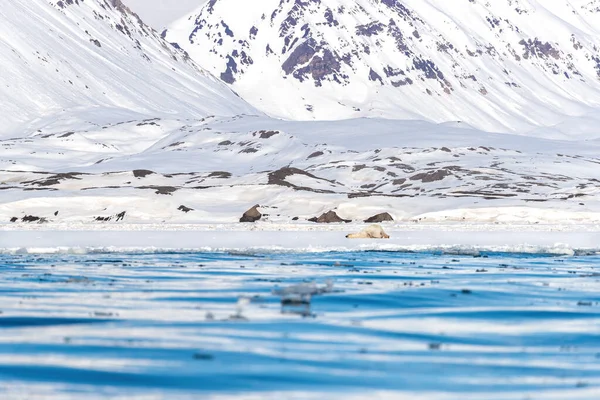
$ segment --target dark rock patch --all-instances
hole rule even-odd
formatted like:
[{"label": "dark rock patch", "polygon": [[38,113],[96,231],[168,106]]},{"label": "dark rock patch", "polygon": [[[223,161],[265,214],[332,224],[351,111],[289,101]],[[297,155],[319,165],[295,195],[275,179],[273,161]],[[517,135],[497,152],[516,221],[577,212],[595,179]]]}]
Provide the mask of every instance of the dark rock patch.
[{"label": "dark rock patch", "polygon": [[147,176],[155,174],[153,171],[142,169],[138,169],[133,171],[133,174],[135,178],[143,178]]},{"label": "dark rock patch", "polygon": [[233,84],[236,80],[235,75],[238,71],[238,66],[235,60],[235,59],[228,55],[227,58],[228,60],[227,65],[227,69],[222,74],[221,72],[220,78],[225,82],[229,84]]},{"label": "dark rock patch", "polygon": [[268,176],[268,185],[277,185],[292,188],[296,190],[304,190],[313,192],[318,193],[333,193],[333,191],[325,190],[319,190],[307,187],[300,187],[288,182],[285,180],[288,176],[297,175],[303,175],[311,178],[317,180],[325,181],[330,183],[334,183],[333,182],[316,176],[300,169],[292,167],[284,167],[280,169],[269,173]]},{"label": "dark rock patch", "polygon": [[282,68],[287,75],[291,74],[297,67],[305,64],[309,62],[316,53],[315,46],[316,44],[314,40],[310,40],[303,43],[296,48],[290,55],[286,61],[282,64]]},{"label": "dark rock patch", "polygon": [[268,131],[262,130],[255,133],[260,134],[259,138],[260,137],[262,139],[268,139],[280,133],[277,131]]},{"label": "dark rock patch", "polygon": [[350,199],[356,198],[373,197],[381,197],[402,198],[409,198],[415,197],[414,195],[402,194],[390,194],[371,192],[358,192],[354,193],[348,193],[347,196]]},{"label": "dark rock patch", "polygon": [[477,191],[456,191],[451,193],[451,194],[459,197],[464,196],[468,197],[469,196],[479,197],[484,196],[483,198],[488,200],[502,198],[506,198],[515,197],[518,195],[511,193],[502,193],[479,190]]},{"label": "dark rock patch", "polygon": [[417,174],[409,178],[414,181],[419,180],[425,183],[429,183],[443,180],[445,177],[452,175],[452,173],[445,169],[439,169],[441,170],[432,171],[424,173]]},{"label": "dark rock patch", "polygon": [[183,212],[186,213],[191,212],[189,211],[194,211],[194,209],[187,207],[184,205],[180,205],[178,208],[178,210]]},{"label": "dark rock patch", "polygon": [[34,182],[35,185],[42,186],[50,186],[57,185],[61,182],[59,181],[61,180],[50,178],[49,179],[37,181],[38,182]]},{"label": "dark rock patch", "polygon": [[113,216],[100,216],[94,217],[94,220],[98,222],[109,222],[114,219],[117,222],[124,220],[126,214],[126,210],[122,212],[117,214]]},{"label": "dark rock patch", "polygon": [[519,43],[524,49],[523,58],[528,59],[531,57],[538,57],[544,59],[548,59],[550,56],[556,60],[560,59],[560,51],[552,46],[549,42],[543,42],[536,38],[533,40],[529,38],[526,42],[523,38]]},{"label": "dark rock patch", "polygon": [[259,205],[255,205],[244,213],[242,217],[240,218],[240,222],[245,223],[252,223],[257,221],[261,219],[262,215],[258,210]]},{"label": "dark rock patch", "polygon": [[27,216],[22,217],[21,221],[24,222],[31,223],[35,222],[40,224],[48,222],[46,218],[35,216],[29,215],[25,215]]},{"label": "dark rock patch", "polygon": [[376,35],[384,31],[385,25],[379,22],[372,22],[370,23],[356,26],[356,34],[362,36],[368,36],[368,37]]},{"label": "dark rock patch", "polygon": [[370,81],[379,81],[382,85],[383,83],[383,81],[380,75],[376,73],[373,69],[370,69],[369,78]]},{"label": "dark rock patch", "polygon": [[374,194],[370,192],[356,192],[354,193],[348,193],[347,197],[350,199],[357,198],[370,197]]},{"label": "dark rock patch", "polygon": [[308,159],[319,157],[325,154],[321,151],[316,151],[318,152],[315,152],[309,155],[307,158]]},{"label": "dark rock patch", "polygon": [[389,166],[401,169],[404,172],[414,172],[415,170],[415,168],[409,165],[402,163],[392,163],[394,164],[389,164]]},{"label": "dark rock patch", "polygon": [[16,217],[12,217],[10,220],[11,223],[14,223],[18,221],[18,218]]},{"label": "dark rock patch", "polygon": [[155,193],[161,195],[171,195],[178,190],[178,188],[170,186],[141,186],[143,187],[138,187],[138,189],[148,189],[155,190]]},{"label": "dark rock patch", "polygon": [[316,217],[309,219],[310,222],[321,223],[349,223],[353,221],[349,220],[343,219],[338,216],[336,212],[332,211],[330,211],[323,214],[317,218],[318,217]]},{"label": "dark rock patch", "polygon": [[160,126],[160,125],[153,121],[149,122],[145,122],[147,121],[139,123],[135,126],[139,127],[146,126]]},{"label": "dark rock patch", "polygon": [[232,175],[231,173],[224,171],[213,171],[215,172],[211,172],[208,176],[210,178],[214,178],[227,179],[231,177]]},{"label": "dark rock patch", "polygon": [[390,214],[386,212],[387,213],[381,213],[376,215],[369,218],[364,221],[366,223],[375,223],[390,222],[394,221],[393,217]]},{"label": "dark rock patch", "polygon": [[39,186],[51,186],[59,184],[63,180],[82,180],[78,176],[83,174],[75,172],[71,172],[69,173],[64,173],[54,174],[40,180],[23,182],[23,184],[27,184],[31,183],[31,184]]}]

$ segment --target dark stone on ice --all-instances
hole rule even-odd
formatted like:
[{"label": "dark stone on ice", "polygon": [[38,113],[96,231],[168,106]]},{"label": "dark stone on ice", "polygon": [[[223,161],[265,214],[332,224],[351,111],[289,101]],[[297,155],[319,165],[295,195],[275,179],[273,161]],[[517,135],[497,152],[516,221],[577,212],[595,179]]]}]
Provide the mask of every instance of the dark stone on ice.
[{"label": "dark stone on ice", "polygon": [[249,223],[255,222],[261,219],[262,215],[258,210],[259,205],[255,205],[255,206],[246,211],[240,219],[240,222],[251,222]]},{"label": "dark stone on ice", "polygon": [[323,214],[317,218],[318,217],[316,217],[309,219],[310,222],[321,223],[338,223],[342,222],[347,223],[351,222],[351,220],[347,220],[340,218],[334,211],[330,211],[328,212]]},{"label": "dark stone on ice", "polygon": [[385,213],[381,213],[376,215],[369,218],[364,221],[366,223],[377,223],[394,221],[393,217],[388,213],[387,212]]},{"label": "dark stone on ice", "polygon": [[29,215],[25,215],[22,219],[21,218],[22,222],[26,222],[31,223],[31,222],[44,223],[48,222],[46,219],[46,218]]}]

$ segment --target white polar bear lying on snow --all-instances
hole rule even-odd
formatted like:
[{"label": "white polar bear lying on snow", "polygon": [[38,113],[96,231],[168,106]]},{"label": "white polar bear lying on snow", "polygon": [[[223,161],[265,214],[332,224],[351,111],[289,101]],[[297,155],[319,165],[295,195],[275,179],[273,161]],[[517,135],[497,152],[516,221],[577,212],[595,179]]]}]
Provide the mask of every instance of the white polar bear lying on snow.
[{"label": "white polar bear lying on snow", "polygon": [[346,238],[355,239],[386,239],[391,238],[383,229],[380,225],[375,224],[369,226],[361,231],[357,233],[346,235]]}]

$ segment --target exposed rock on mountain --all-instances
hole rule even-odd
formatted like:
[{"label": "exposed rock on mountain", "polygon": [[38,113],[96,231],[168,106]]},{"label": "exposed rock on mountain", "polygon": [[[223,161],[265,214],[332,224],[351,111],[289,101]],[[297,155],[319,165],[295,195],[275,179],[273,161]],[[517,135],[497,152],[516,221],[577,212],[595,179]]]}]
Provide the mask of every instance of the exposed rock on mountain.
[{"label": "exposed rock on mountain", "polygon": [[211,0],[204,7],[178,22],[165,34],[168,40],[186,49],[193,58],[230,85],[248,101],[272,115],[294,119],[336,119],[379,116],[395,118],[429,119],[436,122],[461,121],[485,130],[526,132],[538,127],[563,123],[570,116],[581,116],[594,110],[600,103],[600,11],[597,3],[589,0],[561,0],[540,2],[532,0],[467,1],[425,0],[268,0],[257,2],[242,0]]}]

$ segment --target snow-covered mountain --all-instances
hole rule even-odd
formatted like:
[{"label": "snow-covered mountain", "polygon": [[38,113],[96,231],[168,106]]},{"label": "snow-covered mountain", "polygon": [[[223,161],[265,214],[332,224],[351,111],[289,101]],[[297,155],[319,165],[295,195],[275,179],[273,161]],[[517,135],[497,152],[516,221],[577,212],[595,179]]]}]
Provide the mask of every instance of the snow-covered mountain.
[{"label": "snow-covered mountain", "polygon": [[301,223],[334,209],[342,218],[360,221],[379,213],[388,212],[399,222],[494,222],[599,224],[600,220],[599,142],[558,141],[506,134],[495,134],[420,121],[365,119],[342,121],[294,122],[256,116],[223,117],[208,117],[201,120],[124,120],[89,126],[76,124],[43,127],[37,135],[0,140],[0,223],[40,222],[35,217],[51,222],[106,224],[111,223],[167,222],[236,223],[245,210],[258,203],[266,221],[274,223]]},{"label": "snow-covered mountain", "polygon": [[188,117],[200,117],[212,114],[229,115],[256,111],[236,95],[224,84],[189,60],[186,54],[164,41],[157,32],[147,26],[119,0],[22,0],[5,2],[0,9],[0,137],[21,134],[31,127],[73,118],[80,111],[104,113],[109,121],[116,114],[166,115]]},{"label": "snow-covered mountain", "polygon": [[[38,222],[108,224],[148,222],[236,223],[244,211],[258,203],[265,222],[310,224],[307,220],[333,209],[343,218],[358,221],[386,211],[398,221],[545,222],[599,223],[600,219],[599,134],[600,113],[595,111],[599,91],[594,36],[594,7],[570,1],[576,13],[562,13],[556,1],[552,12],[538,4],[513,1],[486,3],[463,1],[458,12],[442,1],[306,0],[208,1],[185,38],[197,61],[216,72],[236,90],[265,110],[294,119],[381,115],[397,119],[364,118],[341,121],[284,121],[265,116],[234,93],[228,85],[200,67],[144,23],[119,0],[26,0],[4,4],[0,13],[0,224],[16,225]],[[512,19],[493,20],[485,29],[476,23],[481,13],[510,13]],[[470,128],[469,124],[522,132],[536,128],[523,136]],[[454,122],[400,121],[402,117]],[[527,35],[537,39],[518,44]],[[567,34],[569,46],[558,40]],[[553,129],[540,127],[559,123]]]},{"label": "snow-covered mountain", "polygon": [[586,120],[600,106],[600,0],[320,0],[211,0],[196,12],[178,22],[164,34],[168,41],[178,43],[200,64],[229,84],[248,101],[272,115],[293,119],[339,119],[364,116],[373,117],[424,119],[438,122],[459,120],[485,130],[527,132],[538,128],[558,125],[552,133],[558,135],[594,134],[596,123]]}]

